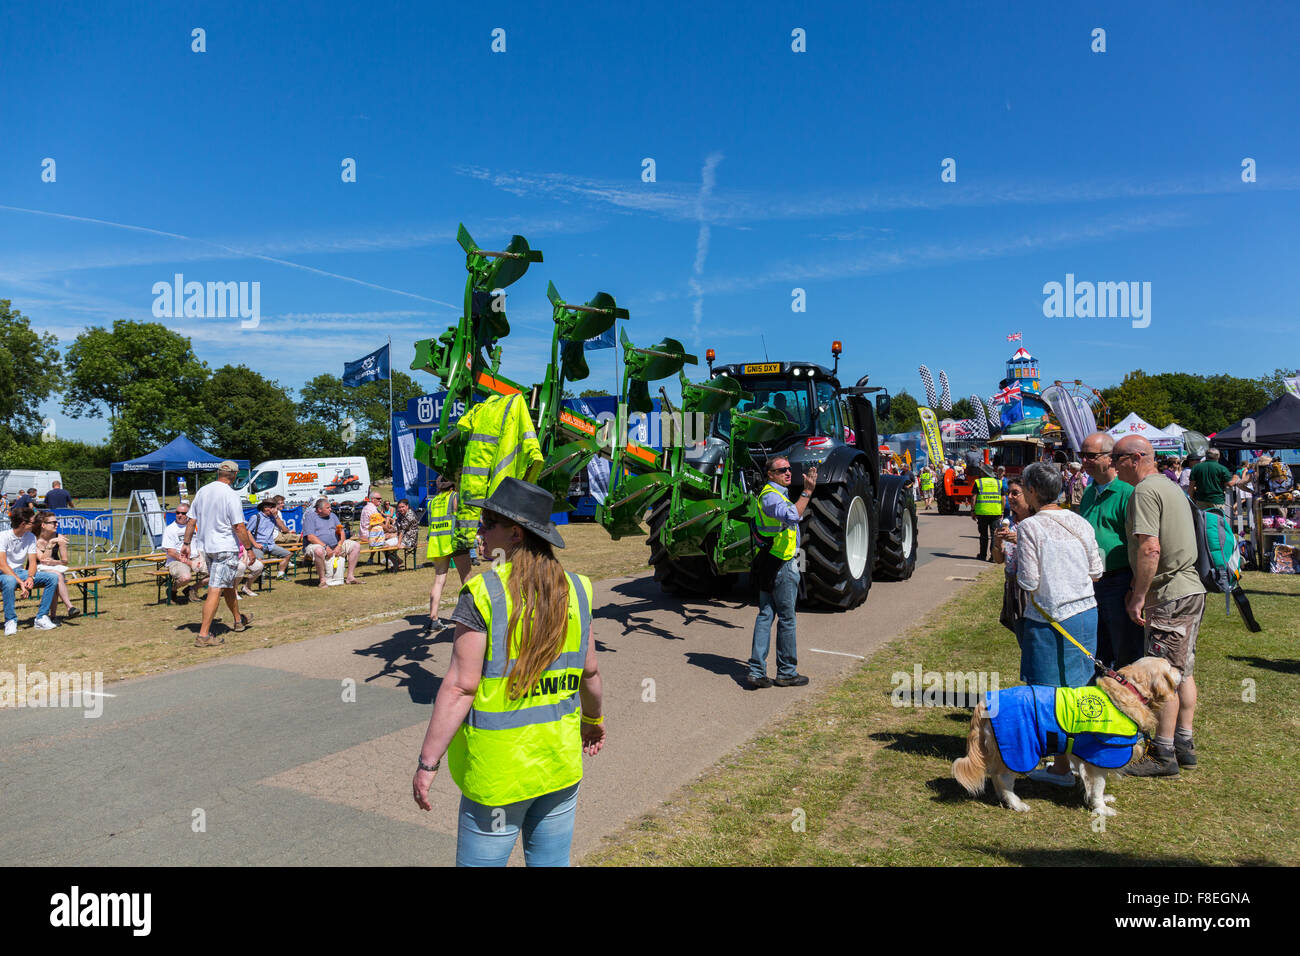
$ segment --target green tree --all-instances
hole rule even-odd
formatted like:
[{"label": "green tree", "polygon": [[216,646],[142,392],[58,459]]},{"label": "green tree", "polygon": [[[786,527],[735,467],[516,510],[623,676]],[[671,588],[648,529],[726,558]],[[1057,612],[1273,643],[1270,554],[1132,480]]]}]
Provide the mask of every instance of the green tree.
[{"label": "green tree", "polygon": [[210,452],[227,457],[249,459],[252,464],[268,459],[297,456],[301,453],[297,406],[285,388],[242,365],[236,366],[227,365],[217,369],[203,387],[201,401],[206,413],[206,423],[202,439]]},{"label": "green tree", "polygon": [[9,299],[0,299],[0,427],[16,439],[33,437],[41,428],[40,405],[63,384],[63,373],[56,336],[51,333],[38,333],[32,329],[28,317],[12,307]]},{"label": "green tree", "polygon": [[610,394],[607,390],[596,388],[590,388],[581,390],[578,396],[579,398],[602,397],[608,396]]},{"label": "green tree", "polygon": [[921,426],[917,401],[904,389],[891,397],[890,413],[878,422],[877,429],[879,435],[899,433],[919,430]]},{"label": "green tree", "polygon": [[951,418],[957,420],[973,419],[976,415],[976,410],[968,399],[956,399],[950,412],[935,412],[942,418]]},{"label": "green tree", "polygon": [[1270,400],[1275,399],[1286,390],[1283,379],[1300,377],[1300,369],[1294,368],[1288,369],[1277,367],[1271,375],[1263,376],[1258,383],[1267,391]]},{"label": "green tree", "polygon": [[[1112,409],[1112,416],[1116,423],[1133,412],[1149,423],[1162,427],[1173,420],[1170,395],[1160,382],[1158,376],[1149,376],[1141,369],[1126,373],[1120,385],[1101,390],[1103,397]],[[1184,427],[1195,427],[1184,423]]]},{"label": "green tree", "polygon": [[103,418],[106,410],[111,424],[110,445],[118,456],[130,457],[146,452],[184,432],[201,433],[205,417],[199,395],[209,375],[208,367],[195,356],[189,338],[171,331],[159,323],[115,320],[111,330],[94,326],[79,334],[65,354],[68,385],[63,398],[63,410],[73,417]]}]

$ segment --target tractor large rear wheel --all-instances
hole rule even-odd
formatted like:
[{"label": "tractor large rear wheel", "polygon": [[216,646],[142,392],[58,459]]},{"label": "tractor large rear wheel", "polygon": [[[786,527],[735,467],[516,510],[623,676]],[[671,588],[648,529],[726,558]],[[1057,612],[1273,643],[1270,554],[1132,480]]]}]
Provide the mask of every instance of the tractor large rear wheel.
[{"label": "tractor large rear wheel", "polygon": [[878,523],[877,508],[871,478],[863,462],[855,460],[842,483],[828,486],[818,485],[806,511],[802,531],[802,542],[805,558],[804,574],[808,598],[818,603],[835,609],[849,609],[860,605],[866,598],[872,583]]},{"label": "tractor large rear wheel", "polygon": [[716,574],[707,558],[701,555],[672,558],[660,541],[660,531],[667,518],[671,500],[665,497],[651,512],[648,523],[649,529],[648,544],[650,548],[649,564],[653,567],[655,578],[665,590],[671,593],[688,593],[710,596],[725,594],[733,588],[737,579],[737,574]]},{"label": "tractor large rear wheel", "polygon": [[878,580],[899,581],[906,580],[911,577],[916,565],[918,535],[916,506],[914,498],[910,492],[904,491],[896,496],[892,529],[881,533],[878,546],[875,575]]}]

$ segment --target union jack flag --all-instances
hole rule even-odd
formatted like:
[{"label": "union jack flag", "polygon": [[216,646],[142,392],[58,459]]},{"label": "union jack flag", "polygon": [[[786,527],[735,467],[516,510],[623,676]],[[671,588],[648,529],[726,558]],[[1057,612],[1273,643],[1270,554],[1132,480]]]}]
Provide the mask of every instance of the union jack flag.
[{"label": "union jack flag", "polygon": [[1014,401],[1021,401],[1021,385],[1017,382],[1010,385],[1003,389],[993,397],[994,401],[1000,404],[1009,404]]},{"label": "union jack flag", "polygon": [[1021,332],[1018,332],[1007,335],[1007,342],[1022,341],[1023,335]]}]

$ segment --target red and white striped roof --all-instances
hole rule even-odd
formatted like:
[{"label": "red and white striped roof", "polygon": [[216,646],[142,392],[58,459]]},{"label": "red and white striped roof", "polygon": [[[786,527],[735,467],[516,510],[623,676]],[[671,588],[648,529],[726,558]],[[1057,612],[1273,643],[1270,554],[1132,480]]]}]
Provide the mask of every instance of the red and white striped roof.
[{"label": "red and white striped roof", "polygon": [[1034,360],[1034,358],[1025,348],[1021,347],[1015,352],[1009,361],[1028,360]]}]

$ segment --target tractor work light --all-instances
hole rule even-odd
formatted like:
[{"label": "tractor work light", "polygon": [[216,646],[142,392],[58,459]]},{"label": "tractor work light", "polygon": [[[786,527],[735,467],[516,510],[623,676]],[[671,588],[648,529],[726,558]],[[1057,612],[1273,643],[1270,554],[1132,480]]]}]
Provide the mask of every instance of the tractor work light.
[{"label": "tractor work light", "polygon": [[801,369],[797,368],[793,370],[793,375],[798,378],[801,374]]}]

